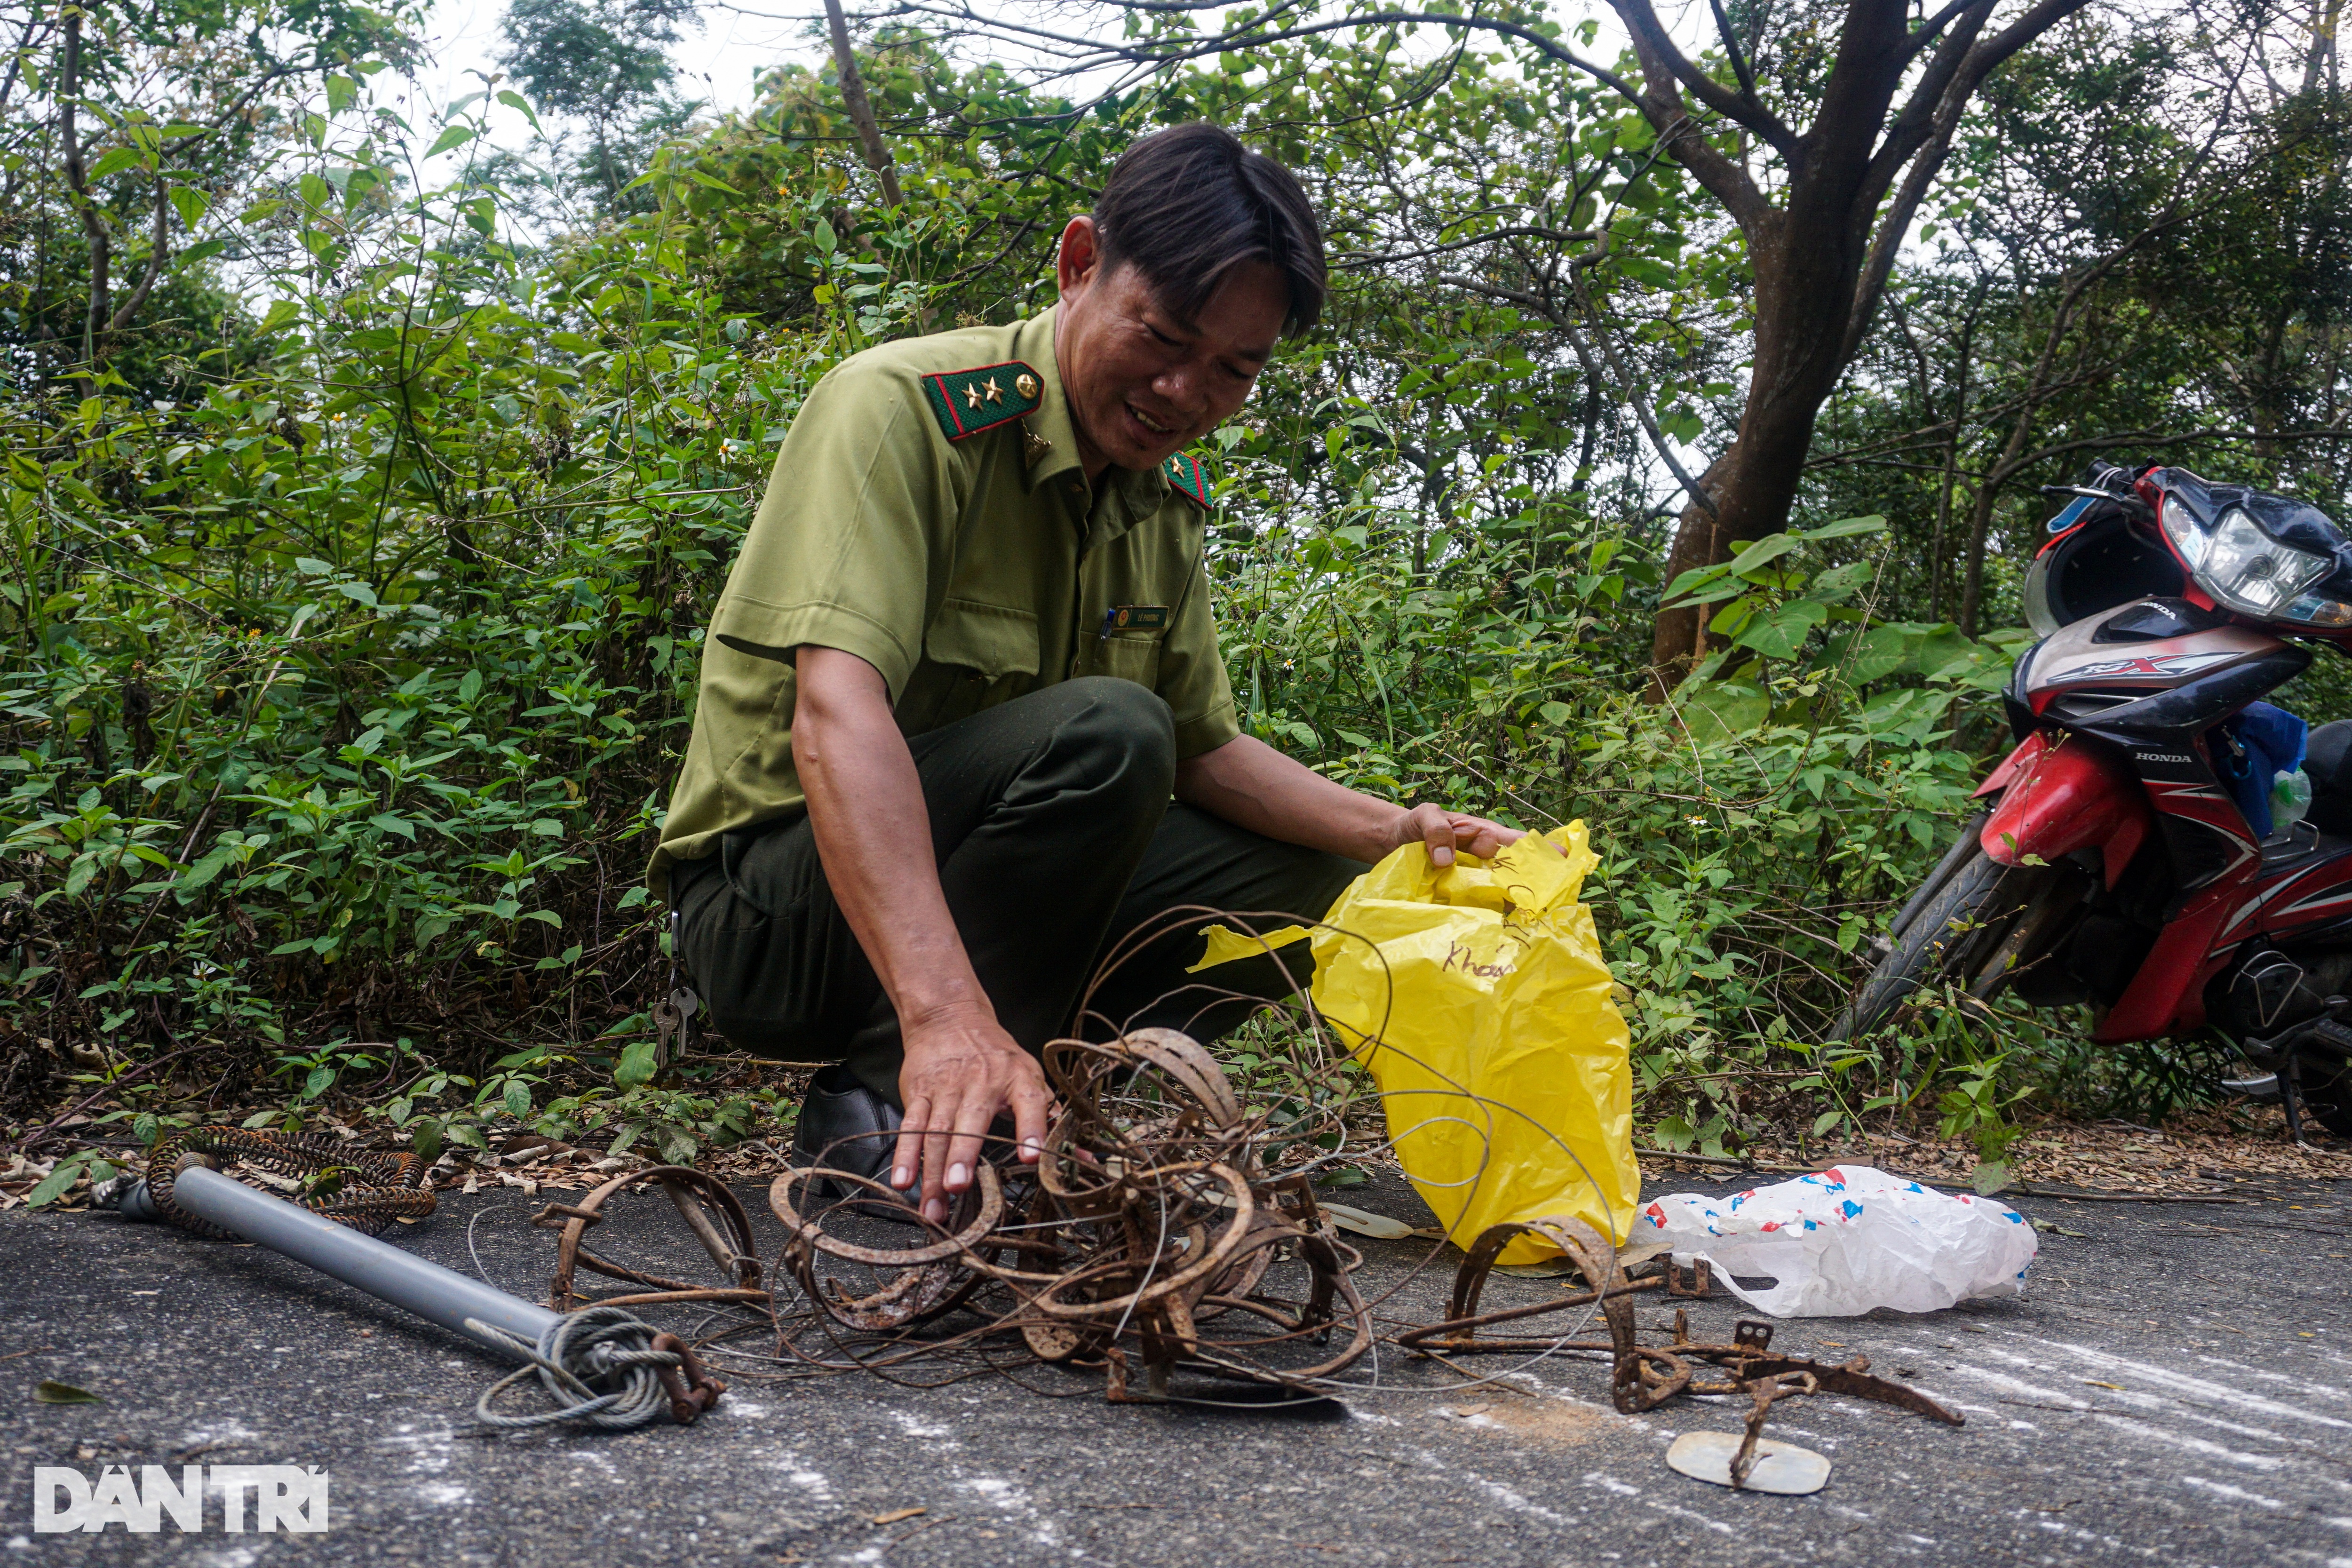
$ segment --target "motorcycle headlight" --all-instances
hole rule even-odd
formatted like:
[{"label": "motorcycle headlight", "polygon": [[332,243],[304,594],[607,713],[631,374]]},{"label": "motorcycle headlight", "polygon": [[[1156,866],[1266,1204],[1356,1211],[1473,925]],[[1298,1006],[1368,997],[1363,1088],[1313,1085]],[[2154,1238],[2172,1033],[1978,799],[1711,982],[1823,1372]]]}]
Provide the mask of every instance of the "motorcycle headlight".
[{"label": "motorcycle headlight", "polygon": [[[2327,558],[2283,544],[2263,531],[2244,509],[2231,506],[2209,531],[2200,529],[2191,512],[2169,496],[2160,511],[2165,532],[2201,584],[2219,603],[2245,614],[2264,618],[2288,617],[2325,626],[2352,624],[2352,606],[2305,595],[2303,591],[2328,573],[2331,563]],[[2310,615],[2294,614],[2308,603]]]}]

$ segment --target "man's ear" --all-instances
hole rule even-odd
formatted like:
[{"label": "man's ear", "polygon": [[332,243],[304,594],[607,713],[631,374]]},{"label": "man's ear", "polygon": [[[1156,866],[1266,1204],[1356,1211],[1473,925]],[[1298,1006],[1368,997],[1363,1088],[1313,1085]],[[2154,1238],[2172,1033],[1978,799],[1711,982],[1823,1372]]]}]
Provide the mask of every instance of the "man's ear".
[{"label": "man's ear", "polygon": [[1086,214],[1071,217],[1062,234],[1056,258],[1057,286],[1063,300],[1069,301],[1085,289],[1098,269],[1100,256],[1098,237],[1094,219]]}]

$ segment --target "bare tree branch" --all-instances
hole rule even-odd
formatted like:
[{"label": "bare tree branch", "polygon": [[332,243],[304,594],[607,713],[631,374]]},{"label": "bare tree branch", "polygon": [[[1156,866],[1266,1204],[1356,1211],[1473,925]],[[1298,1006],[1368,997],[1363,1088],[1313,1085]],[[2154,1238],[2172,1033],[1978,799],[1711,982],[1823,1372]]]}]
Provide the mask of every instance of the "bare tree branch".
[{"label": "bare tree branch", "polygon": [[878,179],[887,205],[895,210],[904,204],[892,159],[881,135],[856,63],[840,0],[824,0],[835,64],[845,104],[856,130],[867,164]]},{"label": "bare tree branch", "polygon": [[[1633,37],[1646,73],[1678,82],[1711,110],[1743,126],[1792,162],[1801,157],[1801,137],[1755,98],[1745,67],[1738,65],[1744,89],[1738,93],[1726,89],[1680,53],[1647,0],[1609,0]],[[1736,45],[1732,45],[1736,62],[1739,57]]]}]

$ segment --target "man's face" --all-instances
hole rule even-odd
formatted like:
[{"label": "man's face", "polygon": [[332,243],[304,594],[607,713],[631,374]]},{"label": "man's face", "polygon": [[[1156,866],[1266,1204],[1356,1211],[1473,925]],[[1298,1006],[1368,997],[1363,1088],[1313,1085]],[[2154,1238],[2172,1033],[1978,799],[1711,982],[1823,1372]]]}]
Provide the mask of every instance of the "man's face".
[{"label": "man's face", "polygon": [[1062,300],[1055,342],[1056,357],[1076,432],[1082,463],[1091,479],[1109,466],[1149,472],[1238,412],[1279,339],[1288,303],[1287,284],[1279,269],[1266,263],[1246,263],[1232,268],[1193,321],[1182,321],[1164,305],[1139,269],[1126,263],[1104,272],[1091,217],[1074,217],[1064,234],[1057,268]]}]

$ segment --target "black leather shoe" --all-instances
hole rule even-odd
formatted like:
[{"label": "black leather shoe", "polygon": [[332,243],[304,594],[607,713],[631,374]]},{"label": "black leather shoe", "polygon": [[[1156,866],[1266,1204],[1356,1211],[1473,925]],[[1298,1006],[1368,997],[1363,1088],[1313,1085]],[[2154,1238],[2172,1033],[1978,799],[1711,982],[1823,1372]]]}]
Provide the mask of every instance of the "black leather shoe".
[{"label": "black leather shoe", "polygon": [[[903,1113],[842,1066],[824,1068],[814,1077],[800,1110],[789,1159],[795,1167],[824,1166],[887,1183]],[[862,1189],[848,1189],[827,1179],[808,1183],[804,1190],[817,1203],[837,1202],[856,1191],[868,1192],[868,1199],[856,1205],[856,1212],[880,1217],[907,1218],[906,1205]]]}]

